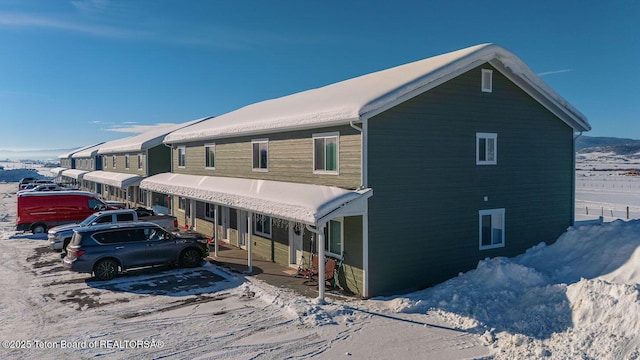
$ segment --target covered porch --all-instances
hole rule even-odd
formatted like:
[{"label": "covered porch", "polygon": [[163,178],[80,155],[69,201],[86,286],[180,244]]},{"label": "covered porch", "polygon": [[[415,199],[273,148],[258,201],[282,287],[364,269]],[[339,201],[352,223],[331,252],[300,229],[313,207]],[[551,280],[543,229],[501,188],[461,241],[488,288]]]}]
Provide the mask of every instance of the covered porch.
[{"label": "covered porch", "polygon": [[[254,274],[255,252],[252,247],[260,244],[260,235],[267,231],[265,225],[260,225],[256,219],[272,218],[287,224],[289,235],[293,232],[310,234],[315,239],[313,251],[317,261],[317,284],[325,284],[325,248],[330,242],[327,236],[330,222],[337,218],[346,217],[350,218],[357,217],[362,229],[366,228],[367,199],[372,195],[372,189],[350,190],[327,186],[251,179],[189,175],[185,174],[165,173],[155,175],[143,180],[140,185],[141,189],[187,199],[193,203],[197,201],[213,205],[209,215],[215,225],[207,235],[213,239],[212,250],[212,258],[216,259],[220,256],[219,245],[221,239],[230,239],[226,236],[225,211],[231,209],[237,216],[237,223],[233,224],[238,245],[245,251],[246,258],[241,262],[247,265],[243,271],[249,274]],[[319,302],[324,302],[325,286],[318,285],[317,296]],[[365,231],[357,237],[358,246],[365,247],[367,235]],[[289,275],[282,273],[287,278],[292,279],[296,270],[281,263],[279,266],[288,269]],[[195,208],[179,206],[188,212]],[[291,255],[291,241],[288,250]],[[278,263],[272,258],[269,262]],[[354,252],[353,256],[361,257]],[[236,267],[241,265],[235,261]]]}]

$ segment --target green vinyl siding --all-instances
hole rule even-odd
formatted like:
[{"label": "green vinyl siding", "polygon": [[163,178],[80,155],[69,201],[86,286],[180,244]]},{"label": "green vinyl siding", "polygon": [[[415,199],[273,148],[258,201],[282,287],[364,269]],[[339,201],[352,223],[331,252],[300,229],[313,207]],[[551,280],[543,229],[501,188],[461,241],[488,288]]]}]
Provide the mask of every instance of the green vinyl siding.
[{"label": "green vinyl siding", "polygon": [[[292,132],[269,134],[263,134],[253,137],[245,137],[226,139],[218,139],[197,143],[183,144],[186,146],[185,167],[179,168],[177,164],[177,149],[174,145],[172,159],[174,173],[197,175],[233,177],[293,182],[343,187],[352,189],[359,187],[361,180],[361,137],[360,132],[348,126],[335,127]],[[320,174],[314,173],[314,163],[313,159],[314,143],[312,135],[327,132],[340,132],[339,145],[338,174]],[[268,139],[268,166],[267,171],[254,171],[252,159],[253,150],[251,141],[256,139]],[[216,163],[215,169],[205,168],[205,144],[216,143]]]},{"label": "green vinyl siding", "polygon": [[[514,256],[541,242],[552,243],[572,222],[573,130],[492,67],[484,65],[493,70],[493,93],[480,92],[481,69],[477,68],[370,119],[368,125],[369,186],[374,189],[374,195],[369,201],[369,256],[370,296],[433,285],[475,267],[480,259],[497,256]],[[505,247],[479,251],[479,210],[505,208]],[[497,165],[476,165],[476,136],[477,132],[497,134]]]}]

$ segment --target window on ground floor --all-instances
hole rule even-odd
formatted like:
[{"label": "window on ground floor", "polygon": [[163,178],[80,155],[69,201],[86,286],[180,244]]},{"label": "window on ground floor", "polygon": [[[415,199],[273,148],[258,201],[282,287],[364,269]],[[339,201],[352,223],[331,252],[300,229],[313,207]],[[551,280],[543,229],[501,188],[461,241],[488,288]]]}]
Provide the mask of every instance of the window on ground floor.
[{"label": "window on ground floor", "polygon": [[505,245],[505,209],[499,209],[479,210],[479,246],[480,250],[504,247]]},{"label": "window on ground floor", "polygon": [[178,197],[178,210],[184,212],[186,211],[187,205],[187,199],[183,197]]},{"label": "window on ground floor", "polygon": [[207,220],[214,221],[215,219],[215,207],[216,205],[208,203],[205,203],[204,212],[204,218]]},{"label": "window on ground floor", "polygon": [[272,220],[270,216],[259,214],[254,214],[254,234],[262,236],[269,238],[271,238],[272,234]]},{"label": "window on ground floor", "polygon": [[343,218],[335,219],[329,221],[325,229],[325,250],[329,256],[341,257],[343,252]]}]

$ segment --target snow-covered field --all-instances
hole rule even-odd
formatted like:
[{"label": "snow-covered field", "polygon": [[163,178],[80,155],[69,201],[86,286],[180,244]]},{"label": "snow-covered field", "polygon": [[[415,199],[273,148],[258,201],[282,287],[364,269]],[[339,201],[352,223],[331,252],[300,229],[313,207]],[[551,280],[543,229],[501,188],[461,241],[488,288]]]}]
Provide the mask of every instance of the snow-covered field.
[{"label": "snow-covered field", "polygon": [[[228,273],[210,264],[198,269],[157,269],[132,272],[108,282],[93,282],[86,275],[67,272],[61,266],[59,254],[48,250],[43,236],[15,233],[14,228],[16,183],[0,183],[0,342],[0,358],[42,358],[46,359],[99,357],[107,359],[134,358],[204,359],[219,358],[248,359],[314,358],[327,359],[458,359],[481,358],[512,359],[535,358],[564,359],[640,359],[640,220],[623,221],[605,217],[605,222],[583,222],[567,231],[554,245],[538,245],[518,257],[485,259],[477,268],[432,288],[398,296],[365,300],[331,300],[323,306],[281,288],[276,288],[252,278]],[[636,199],[638,192],[620,187],[589,187],[578,178],[577,210],[586,203],[604,203],[619,207],[640,206]],[[624,177],[624,183],[634,187],[636,178]],[[611,181],[619,175],[611,174],[602,181]],[[599,214],[578,217],[598,219]]]}]

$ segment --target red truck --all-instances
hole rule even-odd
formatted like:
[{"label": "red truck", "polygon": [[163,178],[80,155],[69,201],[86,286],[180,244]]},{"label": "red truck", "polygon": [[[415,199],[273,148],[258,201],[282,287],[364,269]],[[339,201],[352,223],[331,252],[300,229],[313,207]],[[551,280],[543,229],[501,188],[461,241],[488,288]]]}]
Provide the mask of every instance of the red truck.
[{"label": "red truck", "polygon": [[98,194],[84,191],[52,191],[48,192],[28,192],[17,194],[17,212],[16,231],[30,231],[35,234],[38,233],[46,233],[49,228],[54,226],[82,221],[84,219],[95,212],[109,209],[113,209],[103,202]]}]

